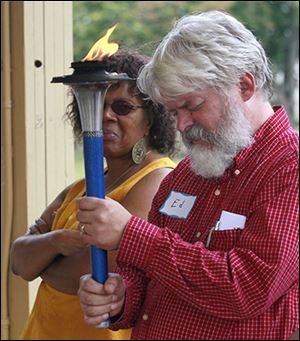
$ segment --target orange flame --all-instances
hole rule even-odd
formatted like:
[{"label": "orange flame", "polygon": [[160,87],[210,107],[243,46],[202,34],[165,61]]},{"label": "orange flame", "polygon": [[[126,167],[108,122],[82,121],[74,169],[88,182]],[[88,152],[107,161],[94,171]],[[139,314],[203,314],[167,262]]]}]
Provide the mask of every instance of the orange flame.
[{"label": "orange flame", "polygon": [[109,43],[108,40],[110,36],[116,27],[118,25],[114,25],[114,26],[108,29],[105,35],[96,42],[92,47],[89,52],[81,61],[91,61],[96,60],[100,61],[104,59],[104,57],[108,57],[114,54],[118,50],[119,46],[117,43]]}]

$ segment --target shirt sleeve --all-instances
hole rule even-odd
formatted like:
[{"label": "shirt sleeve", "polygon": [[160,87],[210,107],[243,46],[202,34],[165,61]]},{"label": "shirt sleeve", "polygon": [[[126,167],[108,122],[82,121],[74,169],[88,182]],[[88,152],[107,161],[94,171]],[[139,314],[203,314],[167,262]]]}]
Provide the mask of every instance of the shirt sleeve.
[{"label": "shirt sleeve", "polygon": [[148,279],[146,278],[144,273],[136,268],[129,266],[127,266],[121,262],[119,262],[116,270],[122,277],[125,283],[126,289],[126,296],[123,311],[121,315],[117,320],[113,320],[110,324],[110,329],[114,330],[125,329],[133,327],[139,311],[144,299],[145,294],[145,290],[147,286]]},{"label": "shirt sleeve", "polygon": [[146,222],[139,218],[133,216],[125,230],[121,243],[118,257],[124,262],[143,271],[148,277],[158,282],[168,290],[193,306],[202,310],[209,314],[228,319],[245,319],[254,318],[266,310],[297,283],[299,274],[298,261],[299,248],[298,239],[298,168],[296,163],[282,165],[268,178],[264,185],[259,189],[251,208],[245,228],[234,248],[227,252],[215,251],[208,250],[202,242],[190,243],[185,241],[169,227],[158,228],[159,216],[157,205],[153,205],[150,215],[151,222]]}]

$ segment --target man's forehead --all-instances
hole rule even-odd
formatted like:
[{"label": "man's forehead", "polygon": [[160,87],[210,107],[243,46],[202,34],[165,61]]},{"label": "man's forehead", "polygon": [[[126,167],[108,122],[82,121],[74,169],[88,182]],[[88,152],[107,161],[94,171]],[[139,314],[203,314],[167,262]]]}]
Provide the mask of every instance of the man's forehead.
[{"label": "man's forehead", "polygon": [[174,107],[179,108],[183,107],[187,104],[196,99],[204,99],[204,91],[202,91],[198,90],[198,91],[189,92],[189,93],[178,96],[176,98],[166,101],[166,105],[168,108],[172,108]]}]

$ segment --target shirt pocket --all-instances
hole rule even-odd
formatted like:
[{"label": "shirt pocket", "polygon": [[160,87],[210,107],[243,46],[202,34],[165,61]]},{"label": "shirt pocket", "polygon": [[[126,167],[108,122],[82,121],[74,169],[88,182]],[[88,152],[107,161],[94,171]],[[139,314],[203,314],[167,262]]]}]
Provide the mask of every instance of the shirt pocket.
[{"label": "shirt pocket", "polygon": [[218,231],[214,231],[211,238],[209,246],[208,245],[209,250],[214,251],[222,251],[227,252],[234,248],[240,239],[241,235],[243,231],[240,229],[234,229],[232,230]]}]

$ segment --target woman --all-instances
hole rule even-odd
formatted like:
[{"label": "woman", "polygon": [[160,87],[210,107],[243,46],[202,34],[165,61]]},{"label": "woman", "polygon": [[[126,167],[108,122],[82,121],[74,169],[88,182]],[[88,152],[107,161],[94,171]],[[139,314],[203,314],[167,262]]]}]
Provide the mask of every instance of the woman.
[{"label": "woman", "polygon": [[[85,181],[81,180],[63,190],[45,210],[35,224],[31,225],[28,232],[14,241],[11,252],[12,271],[26,280],[30,281],[40,276],[43,280],[40,286],[33,309],[20,339],[50,339],[55,340],[74,339],[83,340],[126,339],[130,339],[130,330],[114,332],[107,329],[103,330],[88,326],[84,321],[77,294],[80,276],[90,271],[89,246],[83,243],[76,218],[76,199],[85,195]],[[155,105],[137,90],[135,81],[122,81],[111,86],[106,95],[103,116],[103,128],[104,154],[107,164],[105,176],[105,191],[107,196],[118,201],[135,215],[146,218],[153,198],[161,181],[175,166],[172,160],[165,156],[173,152],[175,144],[175,122],[162,108]],[[122,50],[102,62],[108,72],[127,73],[130,77],[135,79],[141,66],[147,62],[147,58],[129,50]],[[77,105],[74,99],[67,114],[73,126],[75,136],[81,136],[81,127]],[[111,272],[115,265],[114,254],[109,253],[109,268]]]}]

